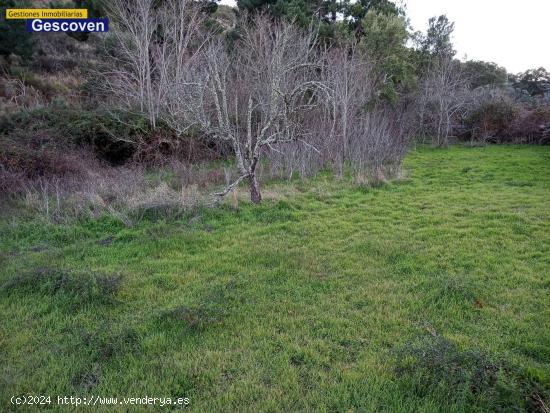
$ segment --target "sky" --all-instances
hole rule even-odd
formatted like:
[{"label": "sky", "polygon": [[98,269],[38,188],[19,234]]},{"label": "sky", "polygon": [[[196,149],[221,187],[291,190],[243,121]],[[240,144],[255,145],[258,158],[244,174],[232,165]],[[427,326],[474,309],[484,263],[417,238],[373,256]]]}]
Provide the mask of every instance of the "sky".
[{"label": "sky", "polygon": [[542,66],[550,71],[550,0],[522,0],[518,1],[506,0],[405,0],[407,14],[414,29],[425,31],[427,27],[427,21],[431,16],[445,14],[450,20],[455,22],[455,29],[453,40],[458,58],[463,58],[466,54],[469,59],[491,61],[503,66],[511,73],[515,73]]},{"label": "sky", "polygon": [[[516,73],[542,66],[550,71],[550,0],[403,0],[411,24],[415,30],[425,31],[430,17],[443,14],[456,23],[453,40],[458,58],[491,61],[503,66],[511,73]],[[235,5],[235,0],[221,0],[222,4]]]}]

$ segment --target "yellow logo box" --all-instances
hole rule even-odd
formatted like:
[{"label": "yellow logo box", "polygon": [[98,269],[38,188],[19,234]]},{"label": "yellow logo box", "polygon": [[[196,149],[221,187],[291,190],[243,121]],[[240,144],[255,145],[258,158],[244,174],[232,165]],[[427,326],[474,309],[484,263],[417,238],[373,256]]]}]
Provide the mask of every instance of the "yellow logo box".
[{"label": "yellow logo box", "polygon": [[88,9],[6,9],[6,19],[86,19],[88,16]]}]

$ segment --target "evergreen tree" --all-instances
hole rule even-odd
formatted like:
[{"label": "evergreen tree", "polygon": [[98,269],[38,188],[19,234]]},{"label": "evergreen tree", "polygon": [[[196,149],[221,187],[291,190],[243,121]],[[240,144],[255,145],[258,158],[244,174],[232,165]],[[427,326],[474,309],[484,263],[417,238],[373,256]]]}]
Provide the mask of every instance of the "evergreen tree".
[{"label": "evergreen tree", "polygon": [[361,44],[369,57],[373,58],[380,79],[378,94],[381,99],[394,103],[398,100],[398,92],[414,82],[414,70],[411,64],[409,50],[406,46],[408,35],[405,17],[394,14],[388,14],[372,10],[367,13],[361,22],[362,26],[362,33]]},{"label": "evergreen tree", "polygon": [[538,96],[544,97],[546,94],[550,94],[550,73],[542,67],[535,69],[531,69],[512,77],[512,83],[515,88],[533,97]]},{"label": "evergreen tree", "polygon": [[25,63],[27,61],[32,57],[34,44],[32,34],[26,31],[25,21],[16,19],[5,19],[6,13],[6,9],[11,8],[24,8],[29,7],[29,2],[23,1],[7,0],[5,4],[0,8],[2,16],[0,20],[0,55],[6,57],[12,54],[16,55],[22,58]]},{"label": "evergreen tree", "polygon": [[478,61],[469,60],[463,63],[463,69],[470,82],[470,87],[473,89],[480,87],[489,86],[503,87],[507,84],[508,76],[506,69],[492,62]]}]

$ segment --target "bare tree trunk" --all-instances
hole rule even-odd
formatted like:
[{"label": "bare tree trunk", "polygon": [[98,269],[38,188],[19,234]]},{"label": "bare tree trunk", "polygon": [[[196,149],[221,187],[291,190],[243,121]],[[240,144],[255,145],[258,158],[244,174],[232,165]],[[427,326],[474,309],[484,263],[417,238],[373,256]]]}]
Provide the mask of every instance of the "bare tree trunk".
[{"label": "bare tree trunk", "polygon": [[260,203],[262,199],[259,184],[256,177],[256,172],[255,170],[249,174],[249,181],[251,200],[253,203],[258,204]]},{"label": "bare tree trunk", "polygon": [[[340,168],[339,173],[341,179],[344,175],[344,167],[346,159],[348,155],[348,150],[347,146],[348,142],[348,115],[349,117],[348,108],[348,102],[346,98],[343,103],[342,112],[342,148],[340,164]],[[346,95],[347,93],[347,75],[345,80],[346,86]]]}]

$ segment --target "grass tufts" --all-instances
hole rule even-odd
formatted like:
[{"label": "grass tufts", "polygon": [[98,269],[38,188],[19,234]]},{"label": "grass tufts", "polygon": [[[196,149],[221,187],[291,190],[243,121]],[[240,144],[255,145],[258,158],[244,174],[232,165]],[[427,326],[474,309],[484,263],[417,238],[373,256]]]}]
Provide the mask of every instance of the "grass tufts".
[{"label": "grass tufts", "polygon": [[159,318],[163,326],[171,326],[179,329],[182,328],[183,330],[196,332],[204,329],[208,326],[218,323],[220,320],[220,314],[211,309],[204,306],[177,306],[177,307],[162,312]]},{"label": "grass tufts", "polygon": [[0,287],[0,291],[7,293],[38,293],[45,296],[50,296],[59,299],[66,299],[72,302],[80,304],[95,303],[112,303],[117,293],[121,289],[122,277],[120,274],[115,274],[88,272],[71,272],[66,270],[44,267],[40,267],[29,271],[18,274],[8,280]]},{"label": "grass tufts", "polygon": [[547,401],[549,388],[536,373],[523,371],[501,361],[496,361],[480,350],[463,350],[449,340],[441,336],[433,335],[420,340],[406,343],[395,352],[396,358],[395,374],[405,388],[420,397],[429,396],[440,400],[440,403],[449,405],[460,404],[482,407],[487,411],[524,411],[543,412],[542,408]]}]

